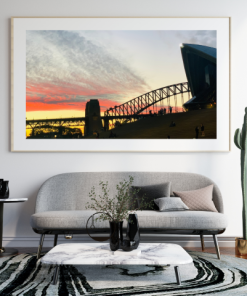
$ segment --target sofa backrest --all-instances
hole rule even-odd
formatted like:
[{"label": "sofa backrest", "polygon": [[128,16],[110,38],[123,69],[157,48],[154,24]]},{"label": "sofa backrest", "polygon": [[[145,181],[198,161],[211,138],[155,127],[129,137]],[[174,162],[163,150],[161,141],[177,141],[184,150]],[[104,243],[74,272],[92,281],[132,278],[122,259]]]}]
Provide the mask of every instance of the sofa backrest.
[{"label": "sofa backrest", "polygon": [[101,194],[101,188],[98,183],[101,181],[108,181],[110,193],[113,196],[116,192],[116,186],[120,181],[127,180],[130,175],[134,177],[133,185],[138,186],[158,184],[165,182],[171,181],[172,186],[171,191],[185,191],[199,189],[214,184],[213,195],[213,200],[218,211],[223,213],[223,203],[220,191],[217,185],[207,177],[198,174],[179,172],[81,172],[77,173],[66,173],[54,176],[45,181],[38,193],[36,203],[35,212],[73,210],[85,210],[86,203],[90,201],[89,192],[94,185],[96,194]]}]

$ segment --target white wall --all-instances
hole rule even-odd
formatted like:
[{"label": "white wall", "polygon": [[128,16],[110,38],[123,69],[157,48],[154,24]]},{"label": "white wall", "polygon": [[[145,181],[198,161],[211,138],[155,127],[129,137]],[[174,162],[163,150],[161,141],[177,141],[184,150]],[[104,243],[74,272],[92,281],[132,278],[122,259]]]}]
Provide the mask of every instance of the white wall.
[{"label": "white wall", "polygon": [[200,173],[214,180],[219,186],[223,195],[226,213],[229,217],[229,226],[223,236],[228,237],[241,235],[242,230],[241,219],[242,200],[240,182],[240,151],[232,144],[232,152],[226,153],[104,153],[10,153],[10,16],[17,16],[217,16],[231,16],[231,24],[231,139],[236,128],[241,127],[245,107],[247,103],[245,90],[246,86],[246,78],[247,60],[246,56],[247,42],[247,0],[209,0],[205,1],[191,0],[160,0],[136,0],[114,1],[108,0],[100,1],[92,0],[88,1],[80,0],[44,0],[40,1],[26,0],[0,0],[0,177],[10,181],[11,198],[28,198],[28,202],[21,204],[11,204],[5,206],[4,215],[4,244],[13,246],[24,245],[28,246],[36,245],[38,237],[32,230],[29,223],[30,216],[33,212],[37,191],[41,184],[49,177],[56,174],[66,172],[93,171],[179,171]]}]

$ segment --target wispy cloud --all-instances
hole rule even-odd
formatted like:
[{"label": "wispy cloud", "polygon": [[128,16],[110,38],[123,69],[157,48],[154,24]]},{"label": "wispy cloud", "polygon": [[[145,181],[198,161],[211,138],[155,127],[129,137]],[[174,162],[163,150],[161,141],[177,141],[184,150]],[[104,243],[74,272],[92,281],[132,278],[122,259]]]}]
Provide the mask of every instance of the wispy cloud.
[{"label": "wispy cloud", "polygon": [[169,49],[174,50],[174,46],[178,48],[179,44],[184,43],[198,44],[201,45],[213,47],[217,48],[217,31],[215,30],[180,30],[176,31],[165,30],[161,31],[156,31],[158,35],[164,42],[164,48],[168,48]]},{"label": "wispy cloud", "polygon": [[188,41],[184,42],[185,43],[199,44],[202,45],[213,47],[217,48],[217,34],[216,36],[217,32],[214,30],[198,30],[196,31],[189,32],[188,31],[187,36]]},{"label": "wispy cloud", "polygon": [[124,96],[127,97],[131,94],[137,94],[145,92],[148,88],[147,84],[141,76],[128,66],[107,51],[107,49],[93,43],[74,31],[27,31],[26,69],[27,87],[27,110],[30,106],[30,103],[40,102],[42,100],[43,104],[47,104],[47,108],[49,109],[48,105],[55,104],[59,110],[60,103],[85,101],[85,97],[88,101],[92,96],[102,96],[106,97],[115,95],[115,101],[119,103]]}]

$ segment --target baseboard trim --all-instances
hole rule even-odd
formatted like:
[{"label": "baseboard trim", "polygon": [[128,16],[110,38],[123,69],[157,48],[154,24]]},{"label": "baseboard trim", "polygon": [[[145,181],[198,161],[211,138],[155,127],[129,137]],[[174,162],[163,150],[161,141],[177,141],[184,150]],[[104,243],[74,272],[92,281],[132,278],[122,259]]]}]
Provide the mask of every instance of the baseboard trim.
[{"label": "baseboard trim", "polygon": [[[141,236],[141,242],[150,242],[159,243],[161,242],[178,244],[184,247],[201,247],[200,236],[192,236],[186,235],[182,236],[172,235],[155,235],[145,235]],[[39,236],[35,237],[3,237],[3,247],[37,247],[39,244]],[[82,242],[80,243],[86,242],[90,243],[95,242],[87,235],[74,235],[73,239],[69,240],[65,239],[61,234],[58,238],[58,244],[65,243],[71,243]],[[218,236],[219,247],[235,247],[235,237],[228,236],[224,236]],[[44,242],[44,247],[53,247],[53,235],[46,235]],[[213,236],[208,236],[204,236],[205,246],[208,247],[214,247]]]}]

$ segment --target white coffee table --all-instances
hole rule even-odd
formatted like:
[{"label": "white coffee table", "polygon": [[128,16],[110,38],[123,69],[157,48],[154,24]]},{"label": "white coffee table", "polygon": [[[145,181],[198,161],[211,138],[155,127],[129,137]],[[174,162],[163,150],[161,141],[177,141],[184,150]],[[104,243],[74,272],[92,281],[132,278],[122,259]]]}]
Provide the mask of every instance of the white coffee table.
[{"label": "white coffee table", "polygon": [[192,257],[180,246],[175,244],[157,243],[143,243],[139,245],[138,249],[141,249],[141,255],[131,255],[131,251],[122,255],[116,255],[110,250],[109,243],[93,243],[89,244],[83,243],[72,243],[68,244],[61,244],[56,246],[40,259],[43,264],[51,264],[56,265],[53,277],[53,284],[57,284],[58,274],[60,265],[148,265],[146,264],[155,265],[174,265],[177,283],[179,286],[181,282],[180,274],[178,265],[183,264],[188,264],[193,262]]}]

